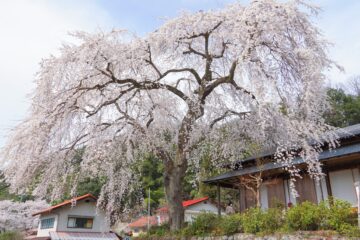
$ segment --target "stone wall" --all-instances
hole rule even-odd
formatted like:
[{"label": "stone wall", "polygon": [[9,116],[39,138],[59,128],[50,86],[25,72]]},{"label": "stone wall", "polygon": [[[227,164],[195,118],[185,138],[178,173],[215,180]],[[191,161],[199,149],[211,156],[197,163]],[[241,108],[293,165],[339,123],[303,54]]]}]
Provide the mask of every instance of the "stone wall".
[{"label": "stone wall", "polygon": [[335,235],[323,234],[322,235],[314,234],[307,232],[296,232],[298,233],[290,234],[276,235],[262,236],[262,237],[249,234],[237,234],[232,236],[212,237],[194,237],[190,239],[192,240],[301,240],[305,239],[314,240],[345,240],[350,238]]},{"label": "stone wall", "polygon": [[[306,239],[311,240],[346,240],[350,238],[336,235],[332,232],[322,232],[318,233],[306,232],[297,232],[290,234],[282,234],[263,236],[257,236],[250,234],[236,234],[232,236],[227,236],[207,237],[203,237],[181,238],[181,240],[302,240]],[[151,240],[179,240],[179,238],[171,237],[165,237],[161,238],[151,238]],[[141,238],[143,240],[146,238]]]}]

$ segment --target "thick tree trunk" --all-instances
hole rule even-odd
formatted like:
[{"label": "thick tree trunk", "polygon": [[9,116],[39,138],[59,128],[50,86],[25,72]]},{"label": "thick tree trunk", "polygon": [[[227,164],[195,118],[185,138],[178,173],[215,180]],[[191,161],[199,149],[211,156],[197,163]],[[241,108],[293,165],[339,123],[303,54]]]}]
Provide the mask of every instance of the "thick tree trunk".
[{"label": "thick tree trunk", "polygon": [[165,175],[164,182],[166,195],[169,206],[169,220],[170,228],[173,232],[175,230],[179,230],[183,227],[184,221],[184,210],[182,204],[183,198],[182,200],[183,194],[183,182],[186,169],[182,167],[178,167],[176,168],[165,168]]}]

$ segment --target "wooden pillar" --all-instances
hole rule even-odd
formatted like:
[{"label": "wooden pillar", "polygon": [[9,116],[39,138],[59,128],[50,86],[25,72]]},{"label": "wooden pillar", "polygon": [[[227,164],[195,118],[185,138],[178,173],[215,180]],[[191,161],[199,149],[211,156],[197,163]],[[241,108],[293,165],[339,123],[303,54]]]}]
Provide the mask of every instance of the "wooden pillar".
[{"label": "wooden pillar", "polygon": [[325,175],[325,179],[326,185],[328,196],[328,198],[331,205],[332,202],[332,195],[333,197],[332,193],[331,184],[330,182],[329,171],[326,170],[324,171]]},{"label": "wooden pillar", "polygon": [[218,216],[221,216],[221,211],[220,196],[220,185],[221,184],[217,183],[217,202],[218,212]]},{"label": "wooden pillar", "polygon": [[241,201],[242,203],[241,198],[241,188],[240,186],[238,190],[239,192],[239,200],[238,198],[239,202],[239,212],[240,214],[242,210],[241,205]]}]

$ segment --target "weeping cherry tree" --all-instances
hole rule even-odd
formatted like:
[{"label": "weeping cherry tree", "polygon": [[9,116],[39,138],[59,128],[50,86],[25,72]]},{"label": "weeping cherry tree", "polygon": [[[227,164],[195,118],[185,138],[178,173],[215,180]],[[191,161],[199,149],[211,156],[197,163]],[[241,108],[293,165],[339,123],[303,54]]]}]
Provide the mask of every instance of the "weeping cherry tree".
[{"label": "weeping cherry tree", "polygon": [[[332,148],[337,145],[336,137],[321,116],[328,107],[325,91],[323,72],[335,64],[326,55],[327,43],[311,20],[318,10],[300,1],[279,2],[272,0],[256,0],[245,6],[236,3],[220,10],[185,13],[164,23],[160,28],[144,37],[139,37],[125,30],[116,30],[109,32],[88,33],[80,32],[74,33],[78,43],[63,45],[60,54],[44,60],[36,79],[36,88],[33,94],[30,116],[14,129],[3,152],[3,157],[6,162],[6,173],[14,191],[23,191],[36,178],[36,187],[32,193],[41,196],[48,194],[50,189],[54,198],[60,195],[63,188],[60,180],[72,173],[71,156],[80,149],[86,148],[80,164],[82,171],[93,174],[106,174],[107,180],[99,200],[99,206],[111,211],[129,203],[128,193],[134,190],[138,179],[131,167],[141,154],[152,153],[165,165],[164,180],[166,196],[169,206],[171,230],[179,229],[183,225],[184,215],[182,204],[182,184],[187,168],[198,168],[201,154],[208,148],[214,165],[221,165],[223,161],[233,162],[239,158],[249,143],[266,148],[276,148],[276,161],[283,163],[293,179],[300,173],[292,161],[297,153],[306,161],[309,174],[315,178],[321,177],[321,168],[318,157],[322,144],[329,144]],[[130,206],[122,208],[123,212],[129,211]],[[71,174],[75,180],[80,176]]]}]

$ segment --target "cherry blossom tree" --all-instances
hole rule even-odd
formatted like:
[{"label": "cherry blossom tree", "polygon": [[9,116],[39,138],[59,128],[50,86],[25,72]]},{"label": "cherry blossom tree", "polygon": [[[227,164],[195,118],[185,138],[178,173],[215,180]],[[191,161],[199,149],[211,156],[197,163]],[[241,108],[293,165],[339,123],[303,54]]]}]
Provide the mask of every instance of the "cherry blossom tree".
[{"label": "cherry blossom tree", "polygon": [[110,211],[121,203],[128,204],[124,197],[134,190],[133,183],[137,182],[137,177],[131,170],[132,164],[144,153],[154,153],[165,164],[164,181],[167,200],[169,204],[171,229],[179,229],[183,223],[184,213],[182,205],[182,183],[188,166],[197,167],[203,150],[210,147],[213,164],[237,160],[249,143],[268,148],[277,148],[276,160],[285,165],[293,178],[299,173],[292,163],[295,154],[294,149],[302,149],[300,154],[308,165],[308,172],[314,177],[322,176],[318,157],[322,144],[336,145],[336,137],[320,115],[328,108],[325,91],[323,71],[335,65],[326,55],[327,43],[310,20],[317,9],[300,1],[279,2],[272,0],[255,0],[245,7],[237,3],[220,10],[185,13],[164,23],[160,28],[144,37],[138,37],[125,30],[89,34],[82,32],[74,33],[79,43],[64,45],[59,56],[53,56],[43,61],[36,82],[37,86],[33,95],[30,116],[14,129],[4,150],[4,158],[7,163],[6,174],[14,190],[23,190],[36,175],[38,186],[32,194],[45,195],[50,185],[53,198],[61,194],[62,186],[57,179],[70,174],[76,179],[81,176],[72,174],[71,156],[77,149],[86,148],[81,164],[81,170],[91,174],[102,173],[108,175],[108,182],[103,188],[98,204]]},{"label": "cherry blossom tree", "polygon": [[48,204],[44,201],[36,201],[16,202],[8,200],[0,201],[0,230],[11,231],[15,230],[19,231],[32,229],[37,227],[38,223],[38,217],[33,217],[32,214],[48,207]]}]

